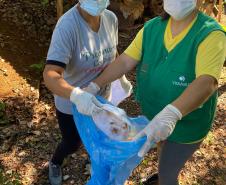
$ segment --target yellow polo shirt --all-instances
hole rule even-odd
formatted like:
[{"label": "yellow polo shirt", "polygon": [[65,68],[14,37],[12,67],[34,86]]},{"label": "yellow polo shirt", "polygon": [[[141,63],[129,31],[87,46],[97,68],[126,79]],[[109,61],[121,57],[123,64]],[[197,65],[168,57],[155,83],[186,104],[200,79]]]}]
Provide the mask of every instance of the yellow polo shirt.
[{"label": "yellow polo shirt", "polygon": [[[224,33],[220,31],[213,31],[199,46],[196,58],[196,77],[206,74],[210,75],[214,77],[218,80],[220,76],[222,67],[225,60],[226,54],[226,37]],[[171,19],[169,19],[166,29],[164,37],[164,40],[165,46],[169,53],[184,37],[185,37],[192,27],[196,20],[196,19],[188,25],[186,29],[184,29],[181,33],[174,37],[172,36],[171,27]],[[143,27],[138,33],[136,37],[131,44],[126,50],[124,53],[128,55],[130,57],[138,61],[142,60],[141,59],[142,51],[143,31]]]}]

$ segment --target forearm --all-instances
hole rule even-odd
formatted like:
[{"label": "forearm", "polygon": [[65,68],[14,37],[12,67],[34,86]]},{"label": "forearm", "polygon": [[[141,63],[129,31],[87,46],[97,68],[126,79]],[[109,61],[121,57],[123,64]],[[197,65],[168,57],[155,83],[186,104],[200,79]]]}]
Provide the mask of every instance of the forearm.
[{"label": "forearm", "polygon": [[187,89],[182,93],[182,95],[177,98],[172,104],[173,105],[179,109],[183,116],[187,115],[188,114],[199,107],[208,100],[208,99],[217,89],[217,83],[216,79],[211,76],[207,75],[204,75],[199,77],[191,83]]},{"label": "forearm", "polygon": [[136,61],[124,54],[123,54],[118,57],[117,58],[114,62],[107,66],[107,68],[102,72],[100,76],[95,79],[94,82],[100,87],[106,86],[105,85],[110,83],[121,77],[125,74],[131,70],[137,65],[137,61]]},{"label": "forearm", "polygon": [[47,71],[49,72],[44,72],[43,78],[44,77],[45,84],[49,90],[53,92],[55,94],[62,97],[69,99],[70,97],[70,95],[74,87],[70,85],[64,80],[60,74],[54,71]]}]

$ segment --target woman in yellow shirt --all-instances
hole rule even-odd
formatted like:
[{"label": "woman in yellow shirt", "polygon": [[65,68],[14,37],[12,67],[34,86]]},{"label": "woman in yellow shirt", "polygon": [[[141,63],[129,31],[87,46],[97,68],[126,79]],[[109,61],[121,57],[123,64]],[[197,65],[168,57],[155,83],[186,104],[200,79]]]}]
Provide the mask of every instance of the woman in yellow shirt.
[{"label": "woman in yellow shirt", "polygon": [[[186,162],[198,148],[210,129],[212,124],[216,108],[218,80],[225,57],[226,49],[226,41],[225,32],[222,28],[215,20],[200,12],[198,10],[203,0],[164,0],[164,9],[166,13],[164,16],[155,18],[147,22],[127,50],[105,69],[103,73],[95,80],[96,86],[101,87],[113,81],[136,67],[136,76],[137,80],[135,94],[137,100],[140,104],[143,114],[149,118],[150,122],[136,137],[136,139],[145,136],[147,137],[147,141],[141,149],[138,155],[142,157],[147,153],[152,142],[157,142],[164,141],[162,145],[159,160],[159,180],[159,185],[178,185],[177,179],[180,172]],[[94,97],[90,95],[89,101],[75,105],[83,108],[82,113],[89,115],[92,113],[87,111],[90,106],[94,110],[96,106],[100,106]],[[146,184],[151,184],[151,179],[148,179]],[[82,91],[79,98],[84,98],[83,93]]]}]

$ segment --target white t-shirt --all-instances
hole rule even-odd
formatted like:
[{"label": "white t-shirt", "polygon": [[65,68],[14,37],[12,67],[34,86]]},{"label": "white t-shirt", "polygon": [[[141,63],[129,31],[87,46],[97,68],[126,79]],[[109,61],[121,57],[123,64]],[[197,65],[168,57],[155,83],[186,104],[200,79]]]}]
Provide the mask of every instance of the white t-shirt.
[{"label": "white t-shirt", "polygon": [[[113,12],[106,10],[101,14],[101,20],[100,27],[98,32],[94,32],[89,26],[87,22],[82,18],[77,9],[77,5],[63,15],[59,20],[55,28],[53,33],[52,38],[47,57],[47,64],[52,64],[61,66],[65,68],[64,72],[63,77],[69,84],[73,86],[82,88],[86,86],[98,76],[102,72],[105,67],[115,59],[117,50],[118,40],[118,22],[117,18]],[[63,98],[59,96],[55,95],[55,104],[57,109],[61,112],[68,114],[72,114],[72,106],[70,100]]]}]

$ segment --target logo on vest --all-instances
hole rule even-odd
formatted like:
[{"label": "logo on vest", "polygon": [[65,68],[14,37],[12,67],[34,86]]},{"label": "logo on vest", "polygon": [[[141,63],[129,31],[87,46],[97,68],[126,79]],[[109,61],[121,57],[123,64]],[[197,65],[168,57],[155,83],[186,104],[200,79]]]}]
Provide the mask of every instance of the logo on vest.
[{"label": "logo on vest", "polygon": [[186,80],[185,76],[180,76],[179,79],[180,81],[184,82]]},{"label": "logo on vest", "polygon": [[178,86],[185,87],[189,86],[189,84],[191,84],[186,82],[186,77],[184,76],[180,76],[178,79],[178,81],[172,81],[172,83],[174,86]]}]

